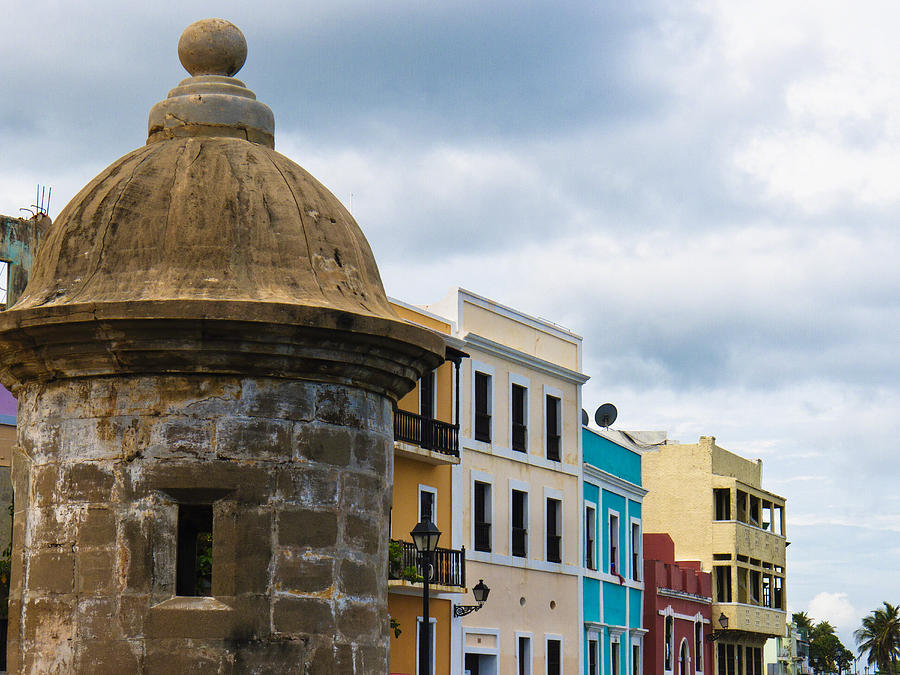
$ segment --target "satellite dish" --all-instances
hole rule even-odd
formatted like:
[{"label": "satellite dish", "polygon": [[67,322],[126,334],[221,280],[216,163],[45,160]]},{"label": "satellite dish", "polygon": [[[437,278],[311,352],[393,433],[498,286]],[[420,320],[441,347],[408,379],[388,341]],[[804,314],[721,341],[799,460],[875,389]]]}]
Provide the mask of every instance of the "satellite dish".
[{"label": "satellite dish", "polygon": [[617,408],[611,403],[605,403],[596,409],[594,419],[598,426],[607,428],[613,424],[617,417]]},{"label": "satellite dish", "polygon": [[588,426],[589,422],[589,416],[586,410],[582,409],[581,414],[582,427],[583,426]]}]

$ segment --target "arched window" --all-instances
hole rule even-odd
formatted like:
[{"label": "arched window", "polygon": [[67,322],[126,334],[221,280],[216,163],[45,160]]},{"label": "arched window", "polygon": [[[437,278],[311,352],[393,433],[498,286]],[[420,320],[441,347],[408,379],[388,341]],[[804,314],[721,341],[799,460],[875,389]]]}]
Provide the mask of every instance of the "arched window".
[{"label": "arched window", "polygon": [[670,615],[665,616],[665,648],[664,669],[667,671],[673,671],[674,645],[674,617]]},{"label": "arched window", "polygon": [[690,669],[690,662],[689,647],[686,639],[682,639],[680,646],[679,663],[679,675],[689,675]]}]

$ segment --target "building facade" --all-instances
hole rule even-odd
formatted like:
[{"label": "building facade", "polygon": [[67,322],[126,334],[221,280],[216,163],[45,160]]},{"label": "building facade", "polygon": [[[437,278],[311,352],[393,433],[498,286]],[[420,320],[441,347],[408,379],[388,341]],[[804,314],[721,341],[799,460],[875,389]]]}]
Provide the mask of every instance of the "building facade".
[{"label": "building facade", "polygon": [[583,427],[583,508],[582,512],[583,534],[582,566],[583,628],[582,632],[583,668],[586,675],[640,675],[644,658],[643,593],[645,588],[642,537],[642,501],[647,492],[641,486],[641,451],[625,434],[612,430],[599,430]]},{"label": "building facade", "polygon": [[786,621],[785,518],[785,499],[762,488],[762,462],[747,460],[716,445],[714,437],[701,437],[697,444],[661,443],[643,456],[644,487],[650,491],[644,502],[645,527],[648,532],[668,532],[674,540],[676,558],[700,561],[703,569],[712,572],[713,592],[712,617],[726,616],[729,625],[716,642],[714,658],[716,675],[764,675],[763,648],[766,640],[784,635]]},{"label": "building facade", "polygon": [[[394,484],[390,525],[389,581],[388,610],[392,621],[390,673],[400,675],[415,675],[419,674],[420,640],[431,641],[432,673],[449,673],[451,662],[451,633],[453,625],[453,605],[467,590],[465,547],[452,548],[453,495],[451,469],[460,463],[458,412],[458,384],[464,353],[450,347],[448,361],[422,376],[414,389],[399,401],[394,412]],[[416,554],[410,533],[417,523],[425,520],[433,521],[442,533],[438,549],[434,555],[434,575],[430,582],[429,631],[423,629],[422,585],[417,567]],[[451,323],[398,300],[392,300],[393,309],[404,319],[449,336]]]},{"label": "building facade", "polygon": [[[461,463],[453,468],[453,548],[466,546],[466,577],[474,582],[481,578],[492,590],[486,606],[457,620],[450,672],[483,675],[503,673],[554,675],[577,673],[581,663],[580,584],[581,439],[580,430],[581,386],[586,379],[581,370],[581,338],[568,330],[458,288],[444,300],[426,309],[449,320],[469,357],[462,369],[460,423]],[[472,604],[471,596],[459,601]]]},{"label": "building facade", "polygon": [[667,533],[649,533],[644,535],[645,575],[644,624],[648,631],[645,642],[644,675],[671,673],[679,675],[709,674],[713,672],[712,659],[714,636],[711,624],[712,591],[710,573],[701,571],[699,561],[676,562],[674,544]]}]

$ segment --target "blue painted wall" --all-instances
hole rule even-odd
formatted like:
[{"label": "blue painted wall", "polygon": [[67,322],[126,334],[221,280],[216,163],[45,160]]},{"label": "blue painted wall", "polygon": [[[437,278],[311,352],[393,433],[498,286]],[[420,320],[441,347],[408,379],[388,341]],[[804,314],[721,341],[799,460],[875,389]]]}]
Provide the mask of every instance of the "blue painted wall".
[{"label": "blue painted wall", "polygon": [[[601,480],[602,488],[591,482],[583,481],[584,499],[597,505],[595,538],[598,551],[598,570],[588,574],[601,574],[611,581],[584,576],[583,583],[584,621],[603,625],[598,635],[600,657],[603,673],[611,673],[612,644],[607,626],[640,628],[642,621],[642,591],[624,586],[616,577],[610,577],[610,546],[609,517],[612,510],[618,517],[618,573],[627,579],[632,577],[631,550],[631,518],[641,519],[641,503],[620,494],[615,483]],[[583,429],[584,462],[635,485],[640,485],[641,475],[640,454],[623,447],[587,429]],[[627,632],[620,637],[620,656],[619,673],[629,674],[631,652],[630,637]],[[583,634],[584,646],[584,672],[588,673],[588,634],[586,629]],[[586,554],[582,551],[584,564]]]},{"label": "blue painted wall", "polygon": [[637,485],[641,485],[641,462],[640,455],[609,440],[588,429],[583,428],[583,453],[585,462],[626,480]]}]

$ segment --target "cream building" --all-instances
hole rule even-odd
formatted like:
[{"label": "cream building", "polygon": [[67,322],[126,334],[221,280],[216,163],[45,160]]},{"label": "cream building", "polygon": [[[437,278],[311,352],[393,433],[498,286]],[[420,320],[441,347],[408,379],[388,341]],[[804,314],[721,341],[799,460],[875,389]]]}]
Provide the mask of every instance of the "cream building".
[{"label": "cream building", "polygon": [[[643,485],[649,492],[643,502],[643,520],[645,532],[668,532],[674,541],[676,559],[697,560],[713,575],[713,627],[716,631],[715,673],[723,675],[764,675],[763,647],[767,639],[784,636],[786,623],[785,554],[785,499],[762,488],[762,462],[744,459],[716,445],[714,437],[701,437],[697,444],[664,443],[643,455],[642,469]],[[727,617],[727,630],[721,630],[720,617]]]},{"label": "cream building", "polygon": [[[453,499],[452,548],[466,547],[468,587],[482,579],[492,589],[485,607],[456,620],[452,636],[451,674],[494,675],[500,673],[575,674],[581,662],[580,538],[581,488],[581,385],[588,379],[582,372],[582,338],[553,323],[532,317],[462,289],[456,289],[444,300],[426,309],[449,320],[469,359],[464,361],[461,376],[460,432],[461,464],[452,467]],[[459,599],[462,604],[472,604],[471,596]]]}]

